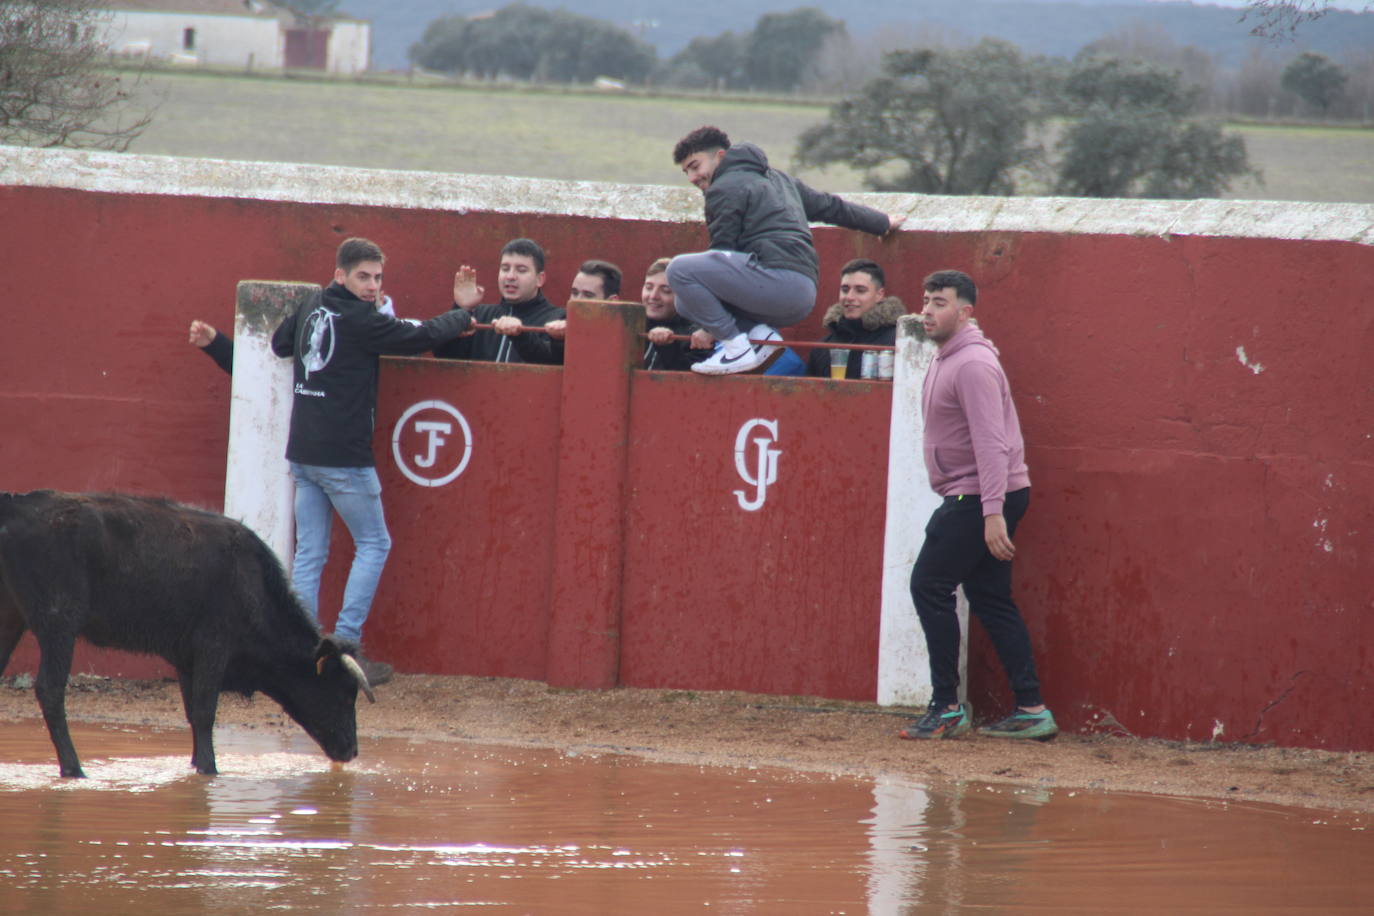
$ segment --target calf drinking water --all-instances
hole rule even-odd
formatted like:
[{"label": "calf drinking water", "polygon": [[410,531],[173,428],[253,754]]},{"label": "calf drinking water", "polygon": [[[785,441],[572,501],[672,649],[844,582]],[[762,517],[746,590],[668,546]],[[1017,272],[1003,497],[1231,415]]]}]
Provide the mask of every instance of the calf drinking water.
[{"label": "calf drinking water", "polygon": [[65,691],[78,636],[98,646],[163,657],[176,671],[193,740],[192,763],[201,774],[217,773],[212,734],[220,692],[232,691],[248,696],[259,691],[274,699],[337,762],[357,756],[355,705],[358,690],[375,699],[350,644],[323,636],[294,595],[275,555],[250,529],[225,516],[159,499],[113,494],[78,494],[37,491],[26,494],[0,493],[0,673],[25,630],[33,630],[42,656],[34,686],[64,777],[84,776],[66,722]]}]

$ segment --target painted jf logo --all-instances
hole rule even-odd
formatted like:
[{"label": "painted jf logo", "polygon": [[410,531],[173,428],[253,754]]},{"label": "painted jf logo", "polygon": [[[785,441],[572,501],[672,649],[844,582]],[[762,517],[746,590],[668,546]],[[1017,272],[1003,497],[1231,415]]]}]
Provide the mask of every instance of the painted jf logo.
[{"label": "painted jf logo", "polygon": [[[407,479],[420,486],[437,487],[450,483],[465,470],[472,453],[472,433],[467,420],[455,407],[443,401],[429,400],[414,404],[403,413],[394,427],[392,439],[392,453],[397,466]],[[456,425],[461,442],[453,442]]]},{"label": "painted jf logo", "polygon": [[[753,496],[747,496],[744,490],[733,491],[744,511],[756,511],[762,507],[766,499],[767,487],[776,482],[778,459],[782,450],[772,447],[778,438],[778,421],[755,418],[745,422],[738,432],[735,445],[735,462],[738,474],[746,483],[755,488]],[[755,466],[752,470],[749,466],[750,458],[749,454],[751,441],[756,448]],[[749,438],[756,429],[768,433]]]}]

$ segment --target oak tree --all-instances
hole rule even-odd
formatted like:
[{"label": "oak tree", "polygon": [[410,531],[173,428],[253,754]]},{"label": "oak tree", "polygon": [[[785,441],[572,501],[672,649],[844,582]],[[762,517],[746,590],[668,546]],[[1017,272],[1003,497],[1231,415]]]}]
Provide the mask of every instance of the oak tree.
[{"label": "oak tree", "polygon": [[802,132],[796,153],[801,164],[815,166],[841,162],[864,171],[864,183],[873,190],[955,194],[1009,195],[1015,193],[1018,177],[1039,162],[1043,150],[1029,139],[1030,128],[1046,116],[1036,92],[1037,74],[1012,44],[988,38],[968,50],[907,50],[890,52],[883,57],[882,75],[866,84],[859,93],[832,106],[828,120]]},{"label": "oak tree", "polygon": [[1307,50],[1294,58],[1283,71],[1281,78],[1282,87],[1298,96],[1325,115],[1332,104],[1342,96],[1348,81],[1348,75],[1342,67],[1324,55]]},{"label": "oak tree", "polygon": [[1199,89],[1184,85],[1178,73],[1145,62],[1087,56],[1080,60],[1062,88],[1068,114],[1072,118],[1059,143],[1057,194],[1093,197],[1196,198],[1219,196],[1237,176],[1258,175],[1250,166],[1243,138],[1223,132],[1219,125],[1196,117]]}]

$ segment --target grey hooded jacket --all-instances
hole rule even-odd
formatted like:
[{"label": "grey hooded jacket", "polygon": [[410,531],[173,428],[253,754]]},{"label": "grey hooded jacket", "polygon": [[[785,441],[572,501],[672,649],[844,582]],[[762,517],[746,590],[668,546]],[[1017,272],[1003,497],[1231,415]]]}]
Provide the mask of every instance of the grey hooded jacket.
[{"label": "grey hooded jacket", "polygon": [[838,196],[812,189],[799,180],[769,166],[765,153],[758,147],[747,142],[732,145],[716,169],[705,195],[705,214],[711,248],[754,253],[762,266],[797,271],[818,282],[819,266],[808,223],[823,222],[880,236],[889,230],[889,216],[866,206],[848,203]]}]

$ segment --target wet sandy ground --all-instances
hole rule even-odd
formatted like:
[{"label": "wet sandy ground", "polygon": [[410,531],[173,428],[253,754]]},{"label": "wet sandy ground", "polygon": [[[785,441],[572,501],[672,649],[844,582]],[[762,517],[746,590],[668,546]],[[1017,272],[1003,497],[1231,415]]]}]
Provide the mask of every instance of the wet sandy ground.
[{"label": "wet sandy ground", "polygon": [[[1008,742],[976,737],[920,744],[895,739],[906,715],[871,704],[738,693],[634,689],[583,691],[552,688],[539,682],[491,678],[400,675],[378,690],[378,704],[359,706],[359,728],[364,757],[369,736],[472,741],[489,744],[621,752],[657,761],[740,766],[769,766],[870,777],[895,776],[916,781],[954,779],[1017,785],[1093,789],[1232,799],[1374,813],[1374,753],[1354,753],[1063,734],[1053,742]],[[185,728],[179,693],[172,681],[117,680],[78,676],[69,690],[69,716],[76,721]],[[252,729],[298,729],[271,700],[259,696],[248,702],[228,694],[221,699],[219,722]],[[10,677],[0,679],[0,719],[32,718],[34,729],[44,729],[32,690]]]}]

